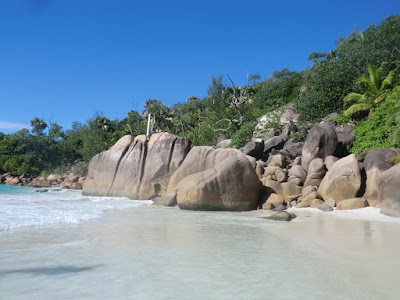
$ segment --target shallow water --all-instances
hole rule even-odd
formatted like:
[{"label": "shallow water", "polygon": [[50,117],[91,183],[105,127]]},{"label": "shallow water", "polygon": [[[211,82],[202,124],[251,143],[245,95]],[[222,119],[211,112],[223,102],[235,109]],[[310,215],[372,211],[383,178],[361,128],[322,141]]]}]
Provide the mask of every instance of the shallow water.
[{"label": "shallow water", "polygon": [[[270,221],[260,218],[266,213],[258,211],[242,213],[218,212],[196,212],[146,205],[119,210],[107,209],[96,217],[74,223],[62,222],[4,230],[0,232],[0,299],[24,299],[34,297],[39,299],[68,298],[93,299],[101,298],[142,299],[374,299],[398,299],[400,292],[397,282],[400,274],[398,255],[400,248],[398,241],[399,224],[357,220],[344,220],[322,214],[304,213],[293,221],[283,223]],[[122,200],[109,198],[108,203]],[[72,200],[79,206],[83,200]],[[96,211],[96,202],[85,201],[92,204]]]}]

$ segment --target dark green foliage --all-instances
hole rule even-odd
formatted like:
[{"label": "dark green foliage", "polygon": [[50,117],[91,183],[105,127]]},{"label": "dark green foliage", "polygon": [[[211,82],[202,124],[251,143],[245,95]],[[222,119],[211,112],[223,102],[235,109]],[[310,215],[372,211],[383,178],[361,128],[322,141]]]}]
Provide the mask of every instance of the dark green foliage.
[{"label": "dark green foliage", "polygon": [[57,146],[57,143],[52,138],[44,137],[37,135],[31,135],[27,129],[23,129],[15,133],[7,135],[0,142],[0,170],[14,174],[37,174],[46,168],[50,169],[55,167],[63,154]]},{"label": "dark green foliage", "polygon": [[230,146],[238,148],[245,146],[251,139],[253,132],[255,128],[255,122],[247,122],[249,123],[244,124],[238,131],[233,134]]},{"label": "dark green foliage", "polygon": [[329,113],[342,110],[343,106],[342,99],[351,92],[356,90],[355,79],[361,75],[367,73],[368,63],[375,65],[380,65],[383,61],[387,62],[386,69],[393,69],[400,64],[399,38],[400,28],[400,16],[394,15],[383,20],[379,26],[372,26],[360,33],[354,33],[349,37],[341,41],[336,50],[334,58],[316,62],[304,79],[307,89],[299,98],[296,106],[302,118],[308,121],[317,121]]},{"label": "dark green foliage", "polygon": [[353,80],[357,73],[351,70],[351,64],[341,60],[334,59],[317,62],[308,73],[304,79],[307,84],[306,86],[307,90],[300,95],[296,102],[296,108],[300,114],[302,119],[313,122],[318,121],[323,117],[332,112],[340,111],[343,107],[342,99],[348,94],[353,84]]},{"label": "dark green foliage", "polygon": [[301,80],[301,75],[296,72],[292,72],[287,69],[283,69],[282,71],[274,71],[271,78],[267,80],[260,85],[261,87],[255,95],[254,101],[254,105],[256,108],[269,111],[293,101],[297,98],[300,90]]},{"label": "dark green foliage", "polygon": [[375,148],[379,148],[399,146],[399,144],[396,145],[393,139],[393,134],[396,128],[396,124],[394,120],[388,122],[388,116],[392,113],[394,106],[399,105],[400,97],[400,91],[395,91],[387,97],[387,99],[379,104],[366,120],[361,122],[357,127],[355,133],[355,141],[352,150],[353,153],[357,154],[365,150],[370,150]]}]

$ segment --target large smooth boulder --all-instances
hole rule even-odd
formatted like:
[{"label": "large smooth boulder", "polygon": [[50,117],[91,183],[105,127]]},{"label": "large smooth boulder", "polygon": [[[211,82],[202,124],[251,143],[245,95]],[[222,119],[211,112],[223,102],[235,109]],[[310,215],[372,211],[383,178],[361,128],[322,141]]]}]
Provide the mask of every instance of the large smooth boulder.
[{"label": "large smooth boulder", "polygon": [[326,202],[329,198],[333,198],[336,202],[347,199],[355,198],[361,186],[361,176],[359,168],[358,161],[355,155],[353,154],[339,160],[333,164],[326,174],[321,183],[318,189],[318,193]]},{"label": "large smooth boulder", "polygon": [[93,157],[89,164],[88,176],[83,187],[83,194],[97,196],[121,196],[139,200],[150,199],[155,196],[154,188],[152,182],[164,176],[177,170],[185,158],[190,148],[190,140],[186,138],[180,137],[167,133],[157,133],[152,135],[149,141],[143,134],[134,138],[128,135],[123,137],[113,146],[108,150],[101,153]]},{"label": "large smooth boulder", "polygon": [[400,217],[400,164],[398,164],[381,173],[377,180],[377,192],[379,203],[380,203],[381,213],[391,216]]},{"label": "large smooth boulder", "polygon": [[198,210],[220,210],[243,211],[255,209],[257,205],[261,184],[254,169],[246,156],[238,150],[234,149],[216,149],[212,147],[198,146],[191,150],[182,164],[174,173],[171,178],[168,187],[168,192],[176,192],[178,206],[183,209]]},{"label": "large smooth boulder", "polygon": [[302,151],[302,166],[308,173],[309,164],[313,159],[318,158],[325,159],[326,156],[332,155],[335,151],[338,141],[337,135],[333,126],[328,122],[323,122],[315,125],[310,129],[307,135]]},{"label": "large smooth boulder", "polygon": [[400,149],[383,148],[381,149],[375,149],[370,151],[366,156],[363,163],[366,173],[366,189],[364,195],[364,197],[372,207],[378,205],[377,186],[377,179],[383,171],[390,169],[393,165],[390,163],[390,159],[400,154]]}]

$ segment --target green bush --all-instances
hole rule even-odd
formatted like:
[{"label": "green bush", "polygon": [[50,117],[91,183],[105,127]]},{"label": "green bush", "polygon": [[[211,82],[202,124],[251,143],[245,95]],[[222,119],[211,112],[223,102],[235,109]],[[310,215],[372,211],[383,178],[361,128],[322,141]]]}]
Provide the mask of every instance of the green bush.
[{"label": "green bush", "polygon": [[247,142],[249,142],[250,141],[253,134],[253,132],[255,128],[255,122],[251,122],[244,124],[239,130],[234,133],[231,139],[231,143],[230,146],[239,148],[245,146]]},{"label": "green bush", "polygon": [[369,150],[377,148],[394,147],[399,145],[394,144],[392,135],[396,128],[396,125],[394,121],[388,123],[388,116],[392,113],[393,109],[400,102],[400,92],[396,91],[389,95],[385,101],[381,102],[365,121],[360,122],[355,131],[355,140],[352,149],[353,153],[357,154],[365,150]]},{"label": "green bush", "polygon": [[284,69],[280,71],[274,71],[272,75],[268,80],[261,83],[261,87],[255,95],[254,102],[254,106],[259,109],[266,110],[271,110],[295,100],[299,93],[300,88],[301,74],[296,72],[292,72],[287,69]]}]

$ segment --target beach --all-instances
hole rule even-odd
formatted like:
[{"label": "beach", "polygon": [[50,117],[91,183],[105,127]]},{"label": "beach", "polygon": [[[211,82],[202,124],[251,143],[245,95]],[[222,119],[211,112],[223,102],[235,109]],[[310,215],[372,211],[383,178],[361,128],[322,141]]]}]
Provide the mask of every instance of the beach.
[{"label": "beach", "polygon": [[262,219],[270,213],[261,210],[240,213],[226,212],[199,212],[147,205],[134,207],[108,210],[100,216],[77,222],[32,226],[0,231],[0,299],[25,299],[33,297],[48,299],[57,297],[86,299],[103,298],[140,299],[297,299],[301,298],[314,299],[328,298],[333,299],[396,299],[400,292],[396,279],[400,274],[398,255],[400,248],[400,220],[380,215],[376,207],[352,211],[321,212],[315,209],[292,209],[299,216],[290,222],[279,222]]}]

